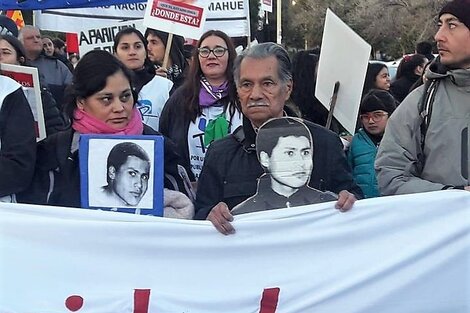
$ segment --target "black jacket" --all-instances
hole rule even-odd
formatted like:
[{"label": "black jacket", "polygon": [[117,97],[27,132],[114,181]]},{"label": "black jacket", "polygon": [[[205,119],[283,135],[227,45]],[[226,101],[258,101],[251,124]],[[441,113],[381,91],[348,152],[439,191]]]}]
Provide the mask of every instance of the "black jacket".
[{"label": "black jacket", "polygon": [[0,197],[17,193],[27,188],[33,176],[36,156],[36,138],[33,115],[24,94],[19,85],[15,91],[11,92],[3,90],[5,77],[0,77],[0,99],[4,99],[0,106]]},{"label": "black jacket", "polygon": [[[36,204],[43,204],[72,207],[81,207],[80,194],[80,180],[78,150],[72,153],[71,146],[74,133],[74,129],[70,128],[55,134],[40,142],[38,146],[37,158],[35,176],[28,190],[17,196],[18,202]],[[181,167],[179,164],[180,157],[175,153],[174,144],[165,137],[164,144],[164,186],[167,188],[180,191],[188,195],[187,188],[182,178],[186,174],[181,172]],[[157,135],[160,134],[146,125],[144,125],[143,135]]]},{"label": "black jacket", "polygon": [[419,79],[422,79],[417,75],[413,75],[413,77],[410,77],[404,76],[397,80],[392,83],[390,87],[390,91],[391,93],[400,104],[406,97],[410,92],[410,90],[414,83]]},{"label": "black jacket", "polygon": [[231,212],[234,215],[274,209],[286,208],[319,203],[338,200],[336,196],[329,192],[324,192],[305,186],[298,189],[295,193],[288,197],[286,197],[275,192],[271,187],[271,179],[269,175],[264,175],[259,179],[257,193],[240,204],[235,207]]},{"label": "black jacket", "polygon": [[[243,123],[243,127],[239,127],[234,133],[222,139],[213,142],[206,153],[204,164],[198,183],[198,187],[195,204],[196,212],[195,219],[205,219],[212,208],[219,202],[225,202],[231,209],[256,193],[257,185],[257,180],[264,172],[256,156],[255,134],[250,122],[245,119]],[[358,199],[363,197],[361,189],[354,183],[350,168],[345,157],[340,139],[337,135],[323,127],[309,122],[304,121],[312,134],[314,145],[314,168],[311,175],[309,186],[322,191],[330,191],[338,193],[342,190],[347,190],[355,194]]]},{"label": "black jacket", "polygon": [[65,129],[66,123],[63,117],[60,112],[55,100],[52,94],[47,87],[41,86],[41,97],[47,136],[51,135]]}]

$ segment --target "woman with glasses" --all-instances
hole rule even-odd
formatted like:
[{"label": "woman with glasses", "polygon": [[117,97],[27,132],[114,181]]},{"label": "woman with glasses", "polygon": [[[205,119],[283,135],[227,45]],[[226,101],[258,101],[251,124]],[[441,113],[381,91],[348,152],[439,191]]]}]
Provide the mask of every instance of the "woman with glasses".
[{"label": "woman with glasses", "polygon": [[191,181],[196,182],[201,171],[206,150],[210,143],[215,140],[221,138],[234,131],[242,122],[242,117],[235,86],[232,69],[236,53],[232,41],[223,31],[211,30],[203,34],[198,43],[193,62],[190,67],[185,83],[179,88],[175,92],[166,103],[161,116],[159,130],[177,144],[179,152],[190,175]]},{"label": "woman with glasses", "polygon": [[383,136],[388,119],[396,107],[396,101],[388,91],[376,89],[373,89],[364,96],[360,106],[360,120],[363,126],[354,136],[348,152],[348,161],[351,167],[355,181],[363,191],[365,197],[368,198],[380,196],[377,183],[374,166],[375,159],[380,142]]}]

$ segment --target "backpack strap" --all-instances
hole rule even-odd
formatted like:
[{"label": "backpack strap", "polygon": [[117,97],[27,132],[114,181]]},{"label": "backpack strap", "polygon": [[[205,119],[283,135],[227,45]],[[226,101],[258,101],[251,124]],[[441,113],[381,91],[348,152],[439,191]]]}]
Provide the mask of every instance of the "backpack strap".
[{"label": "backpack strap", "polygon": [[426,82],[423,94],[420,100],[420,116],[422,120],[420,126],[420,130],[421,136],[420,140],[421,150],[424,155],[425,137],[428,130],[432,114],[432,110],[435,97],[439,84],[439,80],[431,80]]}]

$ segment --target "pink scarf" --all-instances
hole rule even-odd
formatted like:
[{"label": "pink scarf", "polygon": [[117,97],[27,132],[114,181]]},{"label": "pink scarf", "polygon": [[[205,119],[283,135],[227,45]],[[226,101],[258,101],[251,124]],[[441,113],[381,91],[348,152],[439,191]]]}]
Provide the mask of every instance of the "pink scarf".
[{"label": "pink scarf", "polygon": [[72,124],[72,128],[81,134],[103,134],[126,135],[142,135],[143,131],[143,125],[140,112],[137,108],[134,108],[132,117],[130,121],[127,126],[119,129],[113,128],[109,126],[105,123],[97,119],[93,116],[80,109],[76,109],[74,113],[74,120]]}]

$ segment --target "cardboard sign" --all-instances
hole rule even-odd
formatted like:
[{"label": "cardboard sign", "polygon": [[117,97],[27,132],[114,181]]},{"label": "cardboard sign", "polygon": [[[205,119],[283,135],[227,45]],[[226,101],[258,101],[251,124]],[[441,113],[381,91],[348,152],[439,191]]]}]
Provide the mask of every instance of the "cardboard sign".
[{"label": "cardboard sign", "polygon": [[81,186],[81,204],[83,208],[92,208],[147,215],[163,216],[163,136],[127,136],[93,135],[80,135],[79,151]]},{"label": "cardboard sign", "polygon": [[46,130],[43,109],[41,94],[41,90],[37,68],[7,64],[1,64],[1,74],[9,77],[21,84],[24,93],[30,106],[34,118],[37,142],[38,141],[46,138]]},{"label": "cardboard sign", "polygon": [[147,8],[144,15],[144,25],[150,28],[158,29],[170,33],[194,39],[198,39],[204,31],[203,26],[205,22],[207,11],[207,0],[187,0],[183,1],[161,0],[148,0],[147,4]]},{"label": "cardboard sign", "polygon": [[261,0],[261,10],[272,13],[273,11],[273,1],[271,0]]},{"label": "cardboard sign", "polygon": [[327,11],[320,55],[318,66],[318,72],[315,95],[328,110],[330,109],[330,100],[333,94],[334,86],[337,81],[341,82],[334,111],[334,117],[352,134],[354,134],[366,71],[371,50],[371,46],[358,35],[329,9]]}]

